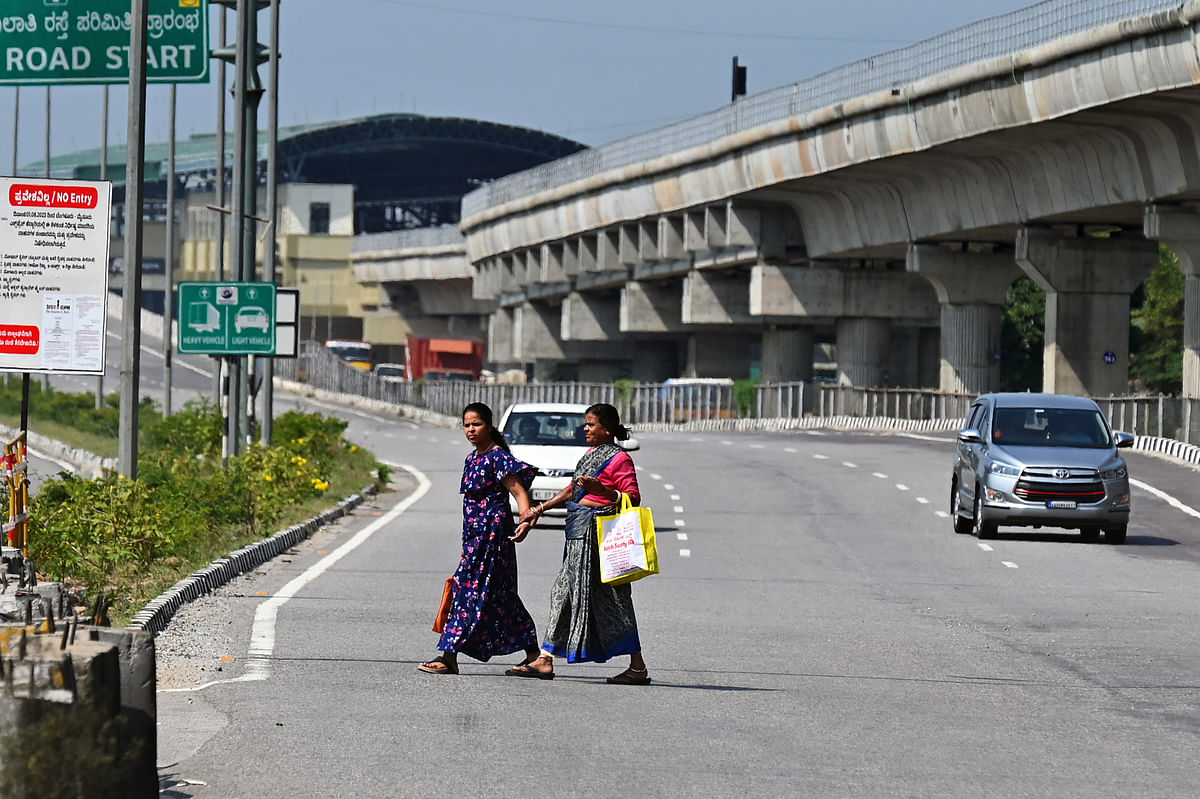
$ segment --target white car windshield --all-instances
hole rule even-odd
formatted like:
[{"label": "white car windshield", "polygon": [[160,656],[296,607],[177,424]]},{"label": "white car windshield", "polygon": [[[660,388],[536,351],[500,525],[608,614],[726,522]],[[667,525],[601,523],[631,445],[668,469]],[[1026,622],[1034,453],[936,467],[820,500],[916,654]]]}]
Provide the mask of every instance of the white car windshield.
[{"label": "white car windshield", "polygon": [[584,430],[584,415],[580,413],[563,413],[540,411],[538,412],[515,412],[510,415],[502,432],[511,444],[522,445],[574,446],[586,446],[587,442]]}]

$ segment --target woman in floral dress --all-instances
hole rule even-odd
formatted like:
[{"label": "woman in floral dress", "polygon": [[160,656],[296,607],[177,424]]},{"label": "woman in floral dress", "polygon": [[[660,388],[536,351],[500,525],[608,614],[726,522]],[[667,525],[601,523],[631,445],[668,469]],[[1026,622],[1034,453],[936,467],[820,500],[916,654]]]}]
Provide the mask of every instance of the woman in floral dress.
[{"label": "woman in floral dress", "polygon": [[522,513],[530,511],[529,488],[536,469],[512,456],[503,434],[493,426],[492,410],[484,403],[471,403],[462,413],[465,437],[476,448],[466,457],[460,490],[463,495],[463,543],[460,563],[454,575],[453,600],[437,649],[443,654],[418,666],[421,671],[433,674],[457,674],[459,653],[485,662],[493,656],[525,650],[526,662],[537,656],[539,649],[534,622],[518,596],[515,538],[529,528],[527,523],[516,529],[508,500],[511,493]]}]

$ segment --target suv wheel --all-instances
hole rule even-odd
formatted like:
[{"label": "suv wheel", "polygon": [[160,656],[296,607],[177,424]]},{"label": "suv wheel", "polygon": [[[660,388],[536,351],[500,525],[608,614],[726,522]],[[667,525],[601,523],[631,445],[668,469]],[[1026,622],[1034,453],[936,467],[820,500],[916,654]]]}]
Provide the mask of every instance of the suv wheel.
[{"label": "suv wheel", "polygon": [[1121,525],[1107,528],[1104,534],[1105,542],[1109,544],[1120,545],[1126,543],[1127,531],[1127,524],[1121,524]]},{"label": "suv wheel", "polygon": [[972,530],[975,536],[980,539],[987,539],[994,538],[996,534],[998,525],[993,522],[988,522],[983,519],[983,491],[980,486],[976,486],[974,505],[973,526]]},{"label": "suv wheel", "polygon": [[952,481],[950,503],[950,514],[953,526],[954,532],[958,534],[964,534],[972,532],[972,519],[963,514],[962,502],[959,489],[956,481]]}]

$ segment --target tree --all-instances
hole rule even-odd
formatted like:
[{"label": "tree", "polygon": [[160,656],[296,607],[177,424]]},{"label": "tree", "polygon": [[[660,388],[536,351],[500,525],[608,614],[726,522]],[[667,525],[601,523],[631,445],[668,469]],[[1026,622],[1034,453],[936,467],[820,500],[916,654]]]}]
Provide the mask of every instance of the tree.
[{"label": "tree", "polygon": [[1045,294],[1029,277],[1022,277],[1013,283],[1008,292],[1001,329],[1001,365],[1000,388],[1006,391],[1041,391],[1043,380]]},{"label": "tree", "polygon": [[1131,376],[1150,391],[1167,394],[1178,394],[1182,387],[1182,364],[1185,279],[1177,257],[1165,246],[1160,245],[1159,262],[1155,269],[1147,276],[1133,302],[1132,321],[1130,332]]}]

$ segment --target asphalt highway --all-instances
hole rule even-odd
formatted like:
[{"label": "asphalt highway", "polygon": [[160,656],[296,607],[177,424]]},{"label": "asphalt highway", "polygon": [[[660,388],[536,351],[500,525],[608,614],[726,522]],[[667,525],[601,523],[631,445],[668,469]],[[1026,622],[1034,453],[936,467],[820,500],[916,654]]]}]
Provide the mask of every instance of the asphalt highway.
[{"label": "asphalt highway", "polygon": [[[392,490],[304,545],[182,612],[161,640],[159,755],[166,797],[212,797],[588,796],[1039,797],[1194,797],[1200,706],[1194,614],[1200,598],[1200,483],[1195,470],[1138,454],[1131,455],[1135,505],[1127,546],[1082,542],[1074,532],[1005,530],[989,543],[953,533],[946,513],[953,448],[950,436],[834,434],[644,434],[635,456],[644,497],[656,520],[663,573],[634,584],[634,597],[653,686],[636,688],[605,685],[626,663],[561,665],[553,682],[503,677],[517,655],[483,664],[462,658],[460,676],[423,675],[414,667],[435,654],[431,617],[459,550],[461,513],[457,487],[468,446],[459,432],[327,405],[350,420],[348,436],[397,466]],[[519,546],[521,594],[540,627],[562,550],[561,527],[552,521]],[[285,393],[281,403],[309,404]],[[252,638],[260,659],[248,659]]]}]

